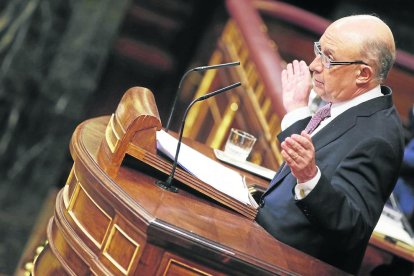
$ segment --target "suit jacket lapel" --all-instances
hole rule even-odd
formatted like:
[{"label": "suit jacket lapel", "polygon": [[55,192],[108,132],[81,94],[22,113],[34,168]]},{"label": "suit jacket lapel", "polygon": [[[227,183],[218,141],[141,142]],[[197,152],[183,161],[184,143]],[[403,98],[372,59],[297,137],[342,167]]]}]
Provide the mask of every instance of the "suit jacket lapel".
[{"label": "suit jacket lapel", "polygon": [[358,117],[362,117],[369,116],[378,111],[392,107],[391,90],[390,92],[389,88],[382,87],[382,91],[385,96],[373,99],[358,105],[347,110],[341,114],[333,120],[321,130],[312,137],[315,149],[316,152],[333,141],[337,139],[351,128],[355,126]]},{"label": "suit jacket lapel", "polygon": [[[342,114],[336,118],[322,129],[322,130],[315,134],[312,139],[316,152],[323,147],[336,139],[349,129],[355,125],[356,117],[354,116],[342,116]],[[268,188],[263,195],[264,196],[272,190],[291,172],[290,167],[283,162],[280,169],[270,183]]]},{"label": "suit jacket lapel", "polygon": [[[375,112],[392,106],[391,90],[386,87],[382,87],[382,91],[385,96],[383,97],[373,99],[365,103],[363,103],[348,110],[341,114],[332,121],[312,137],[316,152],[345,133],[356,124],[357,117],[362,116],[369,116]],[[270,183],[268,188],[263,195],[264,196],[280,184],[283,179],[291,172],[290,168],[283,162],[275,176]]]},{"label": "suit jacket lapel", "polygon": [[356,120],[356,116],[343,116],[346,114],[342,114],[336,118],[321,130],[312,137],[312,140],[315,148],[315,152],[316,152],[331,142],[335,140],[346,132],[355,125]]}]

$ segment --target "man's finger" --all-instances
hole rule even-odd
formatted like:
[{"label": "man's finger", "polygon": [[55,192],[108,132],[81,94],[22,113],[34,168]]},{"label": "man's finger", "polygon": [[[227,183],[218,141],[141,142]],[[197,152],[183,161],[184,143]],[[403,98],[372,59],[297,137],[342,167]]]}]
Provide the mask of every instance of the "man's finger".
[{"label": "man's finger", "polygon": [[313,146],[312,140],[310,135],[305,132],[306,135],[303,135],[304,132],[303,131],[301,135],[295,134],[292,135],[291,138],[293,140],[297,143],[302,147],[306,149],[310,149],[314,147]]},{"label": "man's finger", "polygon": [[285,87],[287,83],[287,71],[285,68],[282,72],[281,76],[282,86]]},{"label": "man's finger", "polygon": [[290,148],[298,154],[301,155],[305,149],[301,144],[296,141],[297,140],[290,137],[287,137],[285,141],[289,148]]},{"label": "man's finger", "polygon": [[293,76],[293,67],[291,63],[290,63],[286,65],[288,66],[286,68],[287,74],[287,80],[291,79]]},{"label": "man's finger", "polygon": [[292,63],[293,69],[294,74],[296,75],[300,74],[300,65],[298,61],[296,60],[295,59]]}]

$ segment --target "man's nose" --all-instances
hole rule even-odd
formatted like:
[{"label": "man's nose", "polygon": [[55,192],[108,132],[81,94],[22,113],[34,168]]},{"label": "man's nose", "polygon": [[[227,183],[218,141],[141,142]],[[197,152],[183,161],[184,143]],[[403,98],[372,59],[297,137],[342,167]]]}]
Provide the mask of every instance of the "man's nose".
[{"label": "man's nose", "polygon": [[323,70],[323,66],[320,57],[321,59],[320,55],[316,55],[315,57],[309,66],[310,71],[313,72],[321,72]]}]

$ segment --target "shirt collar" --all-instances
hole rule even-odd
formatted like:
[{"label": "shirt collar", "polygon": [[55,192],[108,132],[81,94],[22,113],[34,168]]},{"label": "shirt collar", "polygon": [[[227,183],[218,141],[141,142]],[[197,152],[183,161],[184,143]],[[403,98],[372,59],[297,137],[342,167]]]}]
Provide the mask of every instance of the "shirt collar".
[{"label": "shirt collar", "polygon": [[355,106],[372,99],[382,96],[380,85],[379,85],[374,88],[356,97],[344,102],[337,103],[333,103],[331,107],[331,118],[335,117],[339,115],[345,111]]}]

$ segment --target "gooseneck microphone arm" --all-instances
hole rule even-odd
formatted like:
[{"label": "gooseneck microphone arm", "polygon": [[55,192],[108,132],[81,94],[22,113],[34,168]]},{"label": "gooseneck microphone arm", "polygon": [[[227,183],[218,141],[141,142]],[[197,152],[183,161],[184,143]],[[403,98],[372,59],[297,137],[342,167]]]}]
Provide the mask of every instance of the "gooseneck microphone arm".
[{"label": "gooseneck microphone arm", "polygon": [[240,65],[240,61],[235,61],[237,62],[232,62],[220,64],[215,65],[203,66],[198,67],[194,68],[194,71],[204,71],[212,69],[216,69],[225,67],[234,66]]},{"label": "gooseneck microphone arm", "polygon": [[178,89],[175,95],[175,97],[170,111],[168,120],[165,128],[166,132],[168,132],[173,114],[175,110],[178,98],[182,84],[183,81],[190,73],[195,71],[198,72],[206,71],[212,69],[217,69],[225,67],[235,66],[240,65],[239,61],[235,62],[232,62],[214,65],[206,66],[202,66],[193,68],[185,72],[185,73],[182,77],[179,83]]},{"label": "gooseneck microphone arm", "polygon": [[182,142],[182,138],[184,130],[185,123],[188,112],[190,109],[196,102],[201,101],[225,92],[241,85],[241,84],[242,83],[238,82],[222,88],[210,93],[204,95],[200,97],[193,100],[186,109],[181,123],[175,156],[174,158],[172,170],[167,180],[165,181],[157,181],[157,185],[167,190],[174,191],[172,192],[177,192],[178,190],[176,187],[172,186],[172,182],[174,178],[175,173],[178,162],[178,157],[180,149]]}]

